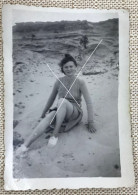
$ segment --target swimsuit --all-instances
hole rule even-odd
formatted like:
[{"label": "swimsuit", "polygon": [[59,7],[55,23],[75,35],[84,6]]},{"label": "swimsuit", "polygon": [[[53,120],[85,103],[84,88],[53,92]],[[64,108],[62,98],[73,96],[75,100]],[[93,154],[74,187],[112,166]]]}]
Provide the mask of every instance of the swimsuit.
[{"label": "swimsuit", "polygon": [[[72,78],[65,76],[60,78],[59,77],[60,81],[57,81],[58,96],[59,100],[60,98],[64,98],[70,102],[73,106],[73,112],[71,116],[69,120],[67,120],[65,119],[62,125],[62,128],[64,125],[64,130],[62,129],[63,132],[68,131],[70,130],[80,122],[82,118],[83,114],[81,107],[81,97],[80,84],[79,79],[76,79],[76,80],[73,85],[70,91],[70,93],[67,94],[67,89],[66,91],[65,87],[69,90],[75,78]],[[49,112],[53,111],[57,111],[57,107],[55,107],[51,109],[50,108]],[[73,114],[75,111],[76,108],[78,112],[78,113],[77,117],[73,115]],[[59,82],[61,81],[64,85],[64,86]],[[55,122],[55,119],[52,124],[52,126]],[[73,98],[74,96],[74,100]],[[71,93],[71,96],[70,94]]]}]

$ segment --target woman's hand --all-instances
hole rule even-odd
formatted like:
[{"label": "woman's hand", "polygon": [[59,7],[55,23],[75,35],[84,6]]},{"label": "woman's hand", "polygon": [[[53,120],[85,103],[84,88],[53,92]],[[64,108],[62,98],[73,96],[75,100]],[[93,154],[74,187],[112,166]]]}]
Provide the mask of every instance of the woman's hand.
[{"label": "woman's hand", "polygon": [[89,132],[94,133],[96,132],[96,130],[94,126],[94,122],[87,122],[89,123],[85,125],[87,126]]}]

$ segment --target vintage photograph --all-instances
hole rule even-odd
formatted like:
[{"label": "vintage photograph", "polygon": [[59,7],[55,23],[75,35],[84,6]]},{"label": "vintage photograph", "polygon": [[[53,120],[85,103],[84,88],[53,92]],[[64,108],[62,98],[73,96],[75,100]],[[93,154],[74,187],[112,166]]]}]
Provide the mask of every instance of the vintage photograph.
[{"label": "vintage photograph", "polygon": [[[26,15],[23,10],[20,10],[20,14],[14,10],[13,17],[15,20],[12,28],[13,42],[13,95],[14,107],[13,130],[13,146],[14,151],[13,168],[13,174],[15,178],[80,177],[121,177],[118,122],[118,84],[119,62],[119,49],[118,14],[99,14],[98,22],[93,21],[94,15],[92,14],[87,19],[75,20],[71,16],[64,20],[64,15],[62,20],[55,19],[44,21],[32,21],[16,22],[17,15],[20,16],[21,12]],[[32,15],[36,13],[29,13]]]},{"label": "vintage photograph", "polygon": [[[6,124],[5,139],[6,149],[5,188],[18,190],[31,189],[73,188],[90,187],[116,187],[128,185],[132,185],[133,181],[133,175],[130,133],[130,127],[129,114],[127,110],[129,108],[128,93],[128,61],[125,57],[128,51],[128,37],[120,38],[124,33],[124,28],[128,33],[128,17],[127,12],[111,10],[76,10],[70,9],[40,8],[21,6],[7,6],[4,13],[8,10],[8,15],[4,14],[3,23],[5,23],[4,30],[5,82],[6,87],[5,96]],[[132,174],[127,174],[129,169]]]}]

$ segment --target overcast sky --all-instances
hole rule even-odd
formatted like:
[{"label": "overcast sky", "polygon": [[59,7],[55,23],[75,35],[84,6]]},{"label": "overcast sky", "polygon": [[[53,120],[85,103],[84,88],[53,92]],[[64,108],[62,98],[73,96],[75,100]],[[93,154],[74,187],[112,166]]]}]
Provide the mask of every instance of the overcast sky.
[{"label": "overcast sky", "polygon": [[93,13],[89,11],[87,13],[82,11],[78,13],[77,12],[71,13],[71,11],[66,11],[66,13],[64,12],[58,11],[54,12],[48,11],[41,11],[23,10],[13,10],[13,26],[15,23],[26,22],[45,22],[52,21],[50,22],[65,20],[69,21],[82,20],[86,20],[92,22],[96,22],[103,21],[114,18],[118,18],[118,14],[114,12],[110,13]]}]

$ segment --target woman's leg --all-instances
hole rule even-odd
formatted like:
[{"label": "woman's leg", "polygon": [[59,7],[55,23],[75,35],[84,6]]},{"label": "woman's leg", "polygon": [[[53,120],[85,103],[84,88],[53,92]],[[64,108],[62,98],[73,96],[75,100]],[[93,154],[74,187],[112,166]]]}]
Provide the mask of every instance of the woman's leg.
[{"label": "woman's leg", "polygon": [[[56,137],[57,137],[61,126],[65,118],[68,120],[71,116],[73,112],[73,105],[67,100],[65,98],[63,102],[63,98],[62,98],[60,99],[59,99],[57,107],[59,108],[59,109],[58,111],[57,109],[56,118],[56,123],[55,128],[53,132],[53,136]],[[59,107],[61,105],[60,109]],[[62,102],[62,105],[61,104]]]},{"label": "woman's leg", "polygon": [[41,135],[42,135],[42,134],[46,129],[49,125],[52,119],[55,114],[55,111],[50,112],[49,114],[47,114],[45,118],[41,120],[37,127],[36,127],[32,133],[27,139],[24,144],[27,148],[28,147]]}]

